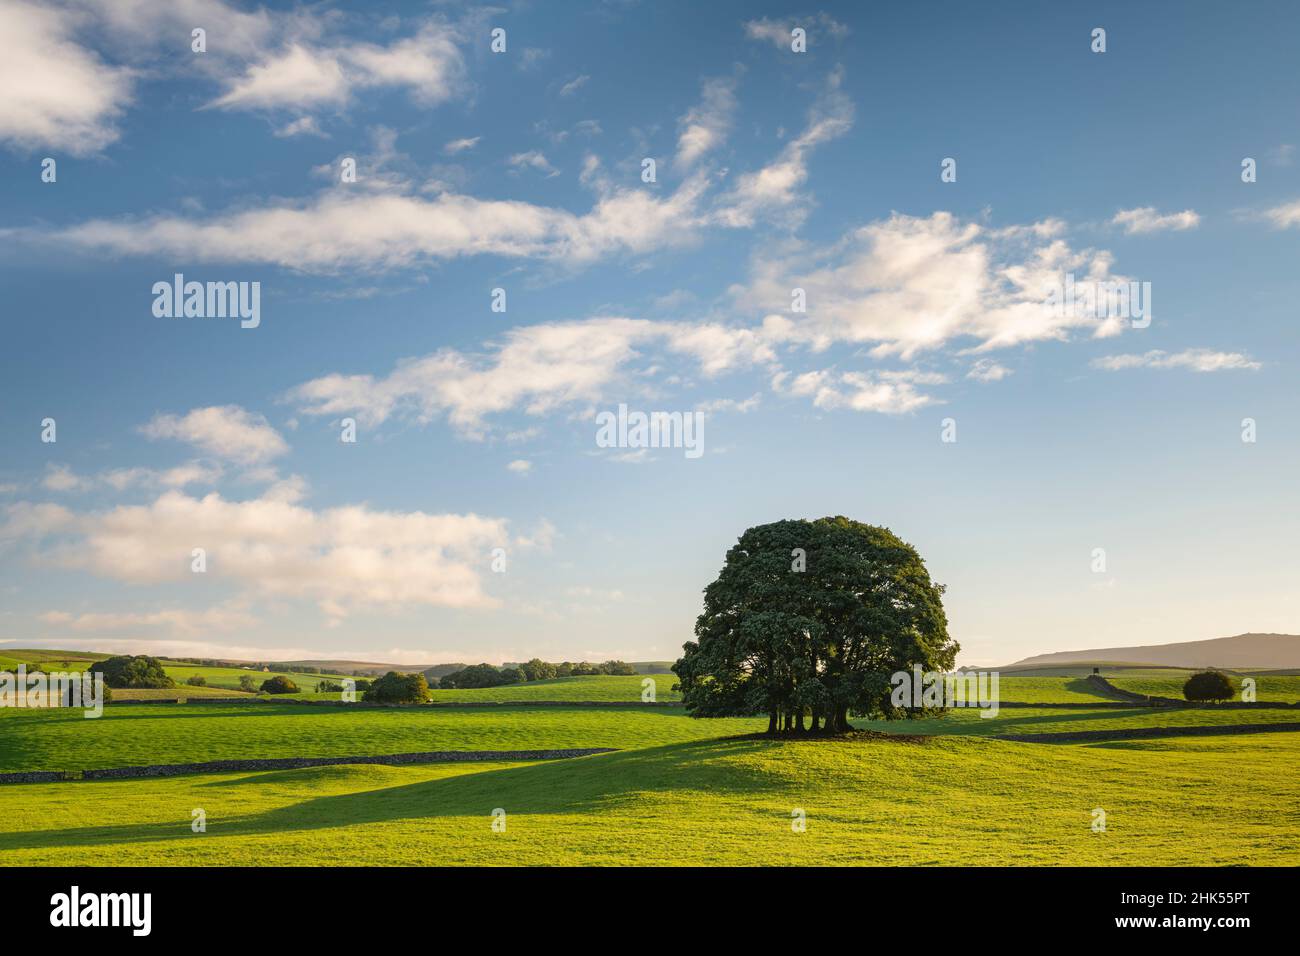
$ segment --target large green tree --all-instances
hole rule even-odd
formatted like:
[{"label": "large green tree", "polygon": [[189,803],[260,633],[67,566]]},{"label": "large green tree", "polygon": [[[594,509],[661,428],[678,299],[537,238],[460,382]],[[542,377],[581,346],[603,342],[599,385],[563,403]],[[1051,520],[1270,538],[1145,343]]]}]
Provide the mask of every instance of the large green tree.
[{"label": "large green tree", "polygon": [[91,664],[87,670],[92,673],[102,672],[106,686],[117,688],[171,688],[176,686],[174,680],[166,674],[162,663],[156,658],[144,655],[134,656],[127,655],[111,657]]},{"label": "large green tree", "polygon": [[895,707],[890,699],[892,674],[919,666],[925,671],[948,671],[954,666],[958,645],[949,639],[942,602],[943,586],[933,583],[917,551],[888,530],[838,516],[814,520],[785,520],[748,529],[728,552],[720,576],[705,589],[704,609],[695,626],[696,641],[685,643],[683,657],[674,664],[686,708],[696,717],[768,714],[768,731],[848,731],[850,715],[905,717],[912,711]]}]

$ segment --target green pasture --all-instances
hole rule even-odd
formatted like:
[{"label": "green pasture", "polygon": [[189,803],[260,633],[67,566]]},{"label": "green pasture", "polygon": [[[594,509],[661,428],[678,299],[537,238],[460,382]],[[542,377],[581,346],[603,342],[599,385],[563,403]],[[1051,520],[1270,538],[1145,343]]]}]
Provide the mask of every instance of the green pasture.
[{"label": "green pasture", "polygon": [[[1019,744],[968,737],[907,740],[803,741],[702,740],[652,745],[621,753],[533,764],[466,764],[405,767],[353,766],[126,781],[0,786],[0,860],[5,864],[219,865],[450,864],[491,865],[1199,865],[1295,866],[1300,862],[1300,783],[1293,771],[1300,754],[1300,734],[1062,746]],[[191,832],[192,810],[206,812],[207,832]],[[1106,832],[1092,832],[1093,810],[1106,811]],[[493,832],[491,813],[505,810],[506,832]],[[807,822],[803,833],[791,829],[797,810]]]}]

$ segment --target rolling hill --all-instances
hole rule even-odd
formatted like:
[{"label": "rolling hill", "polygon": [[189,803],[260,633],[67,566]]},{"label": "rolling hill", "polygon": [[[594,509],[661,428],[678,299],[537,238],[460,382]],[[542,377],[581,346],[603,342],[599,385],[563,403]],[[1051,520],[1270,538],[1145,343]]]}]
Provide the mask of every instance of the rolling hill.
[{"label": "rolling hill", "polygon": [[1096,662],[1154,665],[1165,667],[1286,670],[1300,668],[1300,639],[1299,635],[1246,633],[1232,637],[1159,645],[1096,648],[1034,655],[1001,669],[1007,672],[1075,663]]}]

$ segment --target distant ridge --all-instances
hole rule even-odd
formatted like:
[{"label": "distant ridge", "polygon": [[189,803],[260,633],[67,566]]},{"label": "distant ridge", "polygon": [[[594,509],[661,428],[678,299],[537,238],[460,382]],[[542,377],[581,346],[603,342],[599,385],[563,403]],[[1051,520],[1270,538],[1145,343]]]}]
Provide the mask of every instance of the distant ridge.
[{"label": "distant ridge", "polygon": [[1103,661],[1111,663],[1142,664],[1189,668],[1205,667],[1267,669],[1300,669],[1300,635],[1247,633],[1230,637],[1169,644],[1096,648],[1035,655],[1018,661],[1004,669],[1051,666],[1070,663]]}]

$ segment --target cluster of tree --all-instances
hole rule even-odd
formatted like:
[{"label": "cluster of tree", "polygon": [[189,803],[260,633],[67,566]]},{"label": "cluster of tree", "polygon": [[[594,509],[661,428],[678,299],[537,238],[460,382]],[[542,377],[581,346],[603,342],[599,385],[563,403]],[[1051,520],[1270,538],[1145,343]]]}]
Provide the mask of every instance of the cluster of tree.
[{"label": "cluster of tree", "polygon": [[533,681],[548,680],[560,677],[608,675],[636,675],[636,669],[622,661],[608,661],[602,664],[564,662],[557,665],[535,658],[526,663],[515,666],[497,667],[487,663],[468,666],[435,679],[434,685],[442,689],[488,688]]},{"label": "cluster of tree", "polygon": [[262,693],[273,694],[286,694],[297,693],[301,690],[296,683],[284,675],[276,675],[264,681],[259,688]]},{"label": "cluster of tree", "polygon": [[388,673],[374,681],[365,692],[363,699],[368,702],[387,703],[424,703],[430,699],[429,687],[423,674],[418,672],[410,673],[400,673],[390,670]]},{"label": "cluster of tree", "polygon": [[525,680],[521,669],[513,668],[498,668],[486,662],[476,665],[471,665],[461,670],[445,675],[438,680],[438,687],[444,689],[487,688],[520,683]]},{"label": "cluster of tree", "polygon": [[888,530],[839,517],[814,520],[785,520],[748,529],[728,552],[720,576],[705,589],[704,609],[695,626],[696,640],[684,645],[684,656],[673,665],[686,708],[697,717],[768,715],[768,732],[847,732],[850,714],[897,718],[922,713],[920,706],[897,707],[891,699],[891,675],[918,666],[925,672],[952,670],[959,645],[949,640],[941,586],[933,583],[917,551]]},{"label": "cluster of tree", "polygon": [[248,674],[240,675],[239,682],[240,691],[251,692],[256,692],[257,688],[256,682],[252,676]]},{"label": "cluster of tree", "polygon": [[1185,699],[1189,701],[1209,701],[1216,702],[1232,699],[1237,691],[1228,675],[1216,670],[1207,670],[1191,675],[1184,684],[1183,691]]},{"label": "cluster of tree", "polygon": [[176,686],[175,681],[167,675],[161,662],[156,658],[144,655],[133,656],[127,655],[111,657],[92,663],[88,669],[88,673],[102,673],[105,685],[116,688],[171,688]]},{"label": "cluster of tree", "polygon": [[196,674],[189,677],[186,681],[187,686],[203,687],[207,686],[207,680],[202,674]]}]

